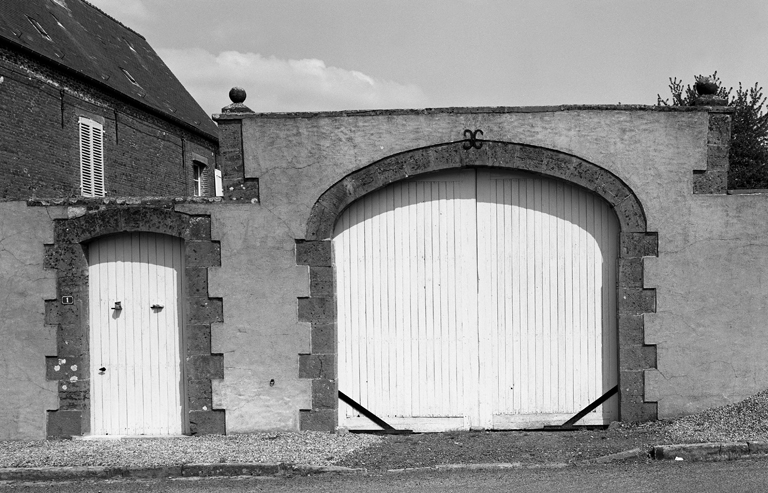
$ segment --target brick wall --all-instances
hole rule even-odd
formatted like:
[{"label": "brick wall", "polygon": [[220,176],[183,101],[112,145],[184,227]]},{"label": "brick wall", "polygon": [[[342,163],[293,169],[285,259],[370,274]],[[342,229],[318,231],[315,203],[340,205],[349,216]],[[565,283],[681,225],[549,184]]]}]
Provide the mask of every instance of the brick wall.
[{"label": "brick wall", "polygon": [[211,185],[207,187],[210,195],[214,195],[213,178],[217,148],[215,143],[170,122],[91,87],[71,77],[1,46],[0,48],[0,162],[6,175],[0,181],[0,199],[24,199],[32,197],[61,197],[78,196],[80,192],[78,119],[82,116],[98,121],[104,125],[104,150],[105,190],[109,196],[179,196],[192,195],[192,156],[208,160],[205,175]]}]

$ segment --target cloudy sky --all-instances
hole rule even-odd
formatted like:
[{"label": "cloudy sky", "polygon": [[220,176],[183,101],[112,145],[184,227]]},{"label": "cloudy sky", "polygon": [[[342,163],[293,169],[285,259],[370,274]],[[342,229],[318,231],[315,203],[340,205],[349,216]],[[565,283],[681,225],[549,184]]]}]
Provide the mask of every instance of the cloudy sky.
[{"label": "cloudy sky", "polygon": [[144,36],[210,115],[229,103],[228,92],[232,86],[243,86],[249,95],[246,104],[254,110],[274,112],[383,108],[412,108],[458,106],[514,106],[572,104],[655,104],[657,92],[666,95],[669,76],[691,81],[694,75],[717,71],[726,86],[761,84],[768,84],[768,0],[508,0],[88,0]]}]

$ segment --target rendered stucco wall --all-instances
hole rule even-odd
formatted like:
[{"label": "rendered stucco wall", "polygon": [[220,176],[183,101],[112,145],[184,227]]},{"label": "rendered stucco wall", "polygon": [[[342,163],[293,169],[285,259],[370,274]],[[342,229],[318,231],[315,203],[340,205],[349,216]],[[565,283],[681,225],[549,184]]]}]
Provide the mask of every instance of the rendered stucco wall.
[{"label": "rendered stucco wall", "polygon": [[768,360],[765,355],[768,344],[768,212],[768,194],[754,195],[694,196],[680,202],[678,211],[669,209],[657,220],[659,233],[659,257],[646,260],[646,286],[657,287],[657,313],[646,315],[646,343],[657,344],[659,370],[645,373],[647,398],[658,401],[660,418],[670,418],[741,400],[768,387]]},{"label": "rendered stucco wall", "polygon": [[183,211],[211,213],[212,239],[221,243],[221,267],[209,270],[209,296],[223,298],[224,322],[212,326],[212,352],[224,354],[224,380],[214,381],[213,408],[226,410],[228,434],[261,430],[298,430],[299,409],[308,408],[310,400],[309,382],[298,378],[298,354],[309,352],[309,325],[297,321],[296,297],[307,296],[309,288],[308,267],[295,265],[295,241],[283,221],[261,206],[235,203],[185,207]]},{"label": "rendered stucco wall", "polygon": [[55,275],[50,271],[44,270],[44,243],[52,242],[53,226],[49,214],[55,212],[39,208],[30,210],[24,202],[0,202],[0,341],[0,397],[0,439],[44,439],[46,435],[46,410],[57,408],[57,383],[46,380],[45,356],[56,355],[56,339],[55,326],[45,324],[45,300],[55,298]]},{"label": "rendered stucco wall", "polygon": [[[765,290],[761,278],[768,274],[768,242],[763,241],[768,229],[763,223],[768,196],[702,195],[693,194],[694,172],[707,169],[708,112],[704,111],[676,112],[614,108],[606,111],[598,109],[492,111],[378,112],[348,114],[278,115],[244,116],[242,133],[245,179],[259,179],[261,206],[283,220],[297,240],[304,237],[309,211],[323,192],[347,175],[384,157],[416,148],[464,139],[463,130],[482,129],[482,139],[540,146],[572,154],[613,172],[633,190],[645,208],[649,232],[658,232],[660,257],[647,259],[643,287],[657,289],[657,313],[644,315],[647,326],[644,344],[658,344],[658,370],[645,371],[645,400],[658,401],[660,418],[673,417],[741,399],[766,387],[768,364],[764,363]],[[495,163],[478,161],[470,164],[491,165]]]},{"label": "rendered stucco wall", "polygon": [[[210,216],[211,240],[220,244],[221,263],[207,268],[208,292],[201,297],[222,300],[223,322],[212,323],[210,354],[223,354],[224,379],[213,379],[212,409],[225,411],[227,433],[300,429],[301,410],[311,409],[318,389],[333,379],[333,369],[313,367],[324,360],[302,357],[314,352],[315,333],[300,310],[334,310],[312,302],[315,292],[330,300],[329,264],[311,267],[320,277],[310,278],[310,268],[300,259],[313,257],[322,242],[304,242],[311,209],[323,192],[353,172],[383,158],[421,147],[462,140],[464,129],[482,129],[484,139],[540,146],[575,155],[615,174],[634,191],[645,209],[648,231],[658,233],[658,257],[645,257],[644,288],[656,289],[656,313],[645,313],[645,344],[657,345],[657,370],[645,370],[645,401],[657,401],[660,419],[739,400],[766,387],[768,365],[765,361],[768,265],[768,195],[694,195],[693,171],[707,168],[707,111],[663,111],[614,108],[493,112],[489,110],[357,114],[241,116],[245,179],[259,180],[248,192],[259,193],[260,200],[235,200],[211,203],[168,202],[158,206],[189,215]],[[0,202],[0,333],[6,343],[1,346],[4,380],[0,386],[0,438],[45,438],[45,411],[58,408],[56,382],[45,380],[46,356],[56,355],[56,336],[53,326],[45,326],[45,300],[55,299],[55,271],[44,270],[45,244],[54,243],[52,219],[66,217],[66,208]],[[486,152],[464,154],[468,165],[494,165]],[[333,342],[332,324],[318,330],[329,330],[323,343]],[[229,119],[228,129],[237,130]],[[322,402],[330,410],[333,402]]]},{"label": "rendered stucco wall", "polygon": [[662,216],[665,209],[674,209],[687,196],[691,195],[692,171],[706,169],[706,146],[708,114],[702,111],[668,112],[645,110],[559,110],[530,112],[451,112],[428,114],[379,114],[346,116],[332,113],[327,116],[308,117],[269,115],[243,119],[243,148],[246,178],[259,178],[261,204],[284,219],[299,238],[303,237],[310,208],[325,190],[351,172],[387,156],[412,149],[464,139],[463,130],[482,129],[482,139],[533,145],[572,154],[613,172],[633,190],[646,208],[650,231],[655,230],[654,218]]}]

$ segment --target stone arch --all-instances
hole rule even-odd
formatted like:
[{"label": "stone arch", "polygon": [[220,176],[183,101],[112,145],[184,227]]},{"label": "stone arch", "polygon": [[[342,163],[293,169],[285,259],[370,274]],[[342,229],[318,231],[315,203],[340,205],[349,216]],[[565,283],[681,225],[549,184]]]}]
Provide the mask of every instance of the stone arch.
[{"label": "stone arch", "polygon": [[[46,357],[46,378],[58,381],[59,408],[48,412],[47,435],[50,439],[88,434],[90,430],[90,382],[89,317],[87,244],[90,240],[113,234],[136,232],[160,233],[184,239],[185,245],[185,305],[183,325],[185,334],[182,346],[189,428],[192,434],[225,433],[224,410],[212,410],[211,380],[223,378],[223,355],[210,353],[211,323],[222,321],[222,300],[208,298],[207,268],[220,265],[220,246],[211,240],[211,216],[194,216],[162,208],[108,204],[88,213],[85,207],[79,208],[79,217],[54,220],[54,244],[46,245],[45,267],[56,272],[57,299],[45,301],[46,323],[57,326],[57,355]],[[64,296],[71,297],[71,302],[63,303]]]},{"label": "stone arch", "polygon": [[367,194],[394,182],[424,173],[455,168],[485,166],[528,171],[568,181],[592,191],[609,203],[620,221],[620,238],[618,282],[619,382],[620,414],[622,421],[645,421],[657,418],[657,403],[645,401],[644,370],[656,368],[656,347],[644,343],[644,313],[656,312],[656,290],[643,288],[643,257],[659,255],[657,233],[648,232],[644,208],[634,192],[617,176],[604,168],[576,156],[550,149],[513,143],[472,139],[416,149],[386,157],[348,175],[325,191],[313,206],[308,220],[305,240],[296,242],[297,264],[310,266],[310,297],[298,299],[299,319],[311,323],[311,353],[299,355],[299,377],[312,379],[312,408],[300,412],[300,428],[310,430],[334,430],[337,423],[337,410],[335,311],[335,295],[330,240],[337,217],[351,203]]}]

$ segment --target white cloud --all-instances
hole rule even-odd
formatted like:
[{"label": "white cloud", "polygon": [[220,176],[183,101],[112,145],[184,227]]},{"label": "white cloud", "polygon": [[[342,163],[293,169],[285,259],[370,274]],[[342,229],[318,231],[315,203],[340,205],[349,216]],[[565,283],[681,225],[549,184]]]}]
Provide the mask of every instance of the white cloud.
[{"label": "white cloud", "polygon": [[410,108],[427,106],[427,98],[418,86],[377,79],[357,71],[352,71],[326,65],[321,59],[287,60],[263,56],[256,53],[244,53],[229,51],[214,55],[202,49],[159,49],[158,54],[208,113],[219,113],[221,108],[229,104],[228,93],[232,86],[244,87],[248,95],[245,104],[257,112],[317,111],[386,108]]}]

